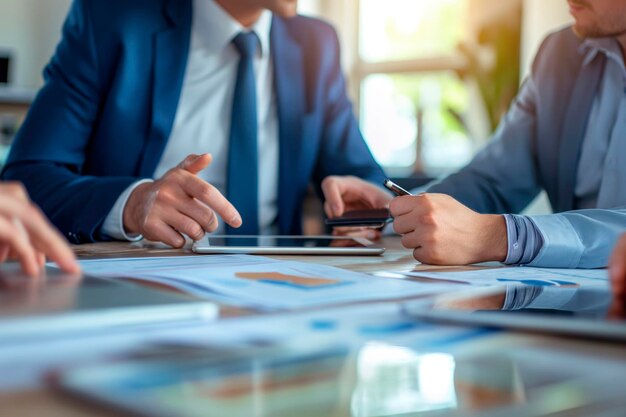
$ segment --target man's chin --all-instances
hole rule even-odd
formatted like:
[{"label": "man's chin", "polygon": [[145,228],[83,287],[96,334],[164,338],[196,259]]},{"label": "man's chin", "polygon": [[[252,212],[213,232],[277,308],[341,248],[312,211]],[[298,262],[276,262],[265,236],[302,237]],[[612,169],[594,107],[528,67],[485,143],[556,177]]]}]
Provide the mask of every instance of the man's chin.
[{"label": "man's chin", "polygon": [[290,2],[285,2],[277,6],[273,12],[278,15],[286,18],[293,17],[297,15],[297,7],[298,1],[288,1]]},{"label": "man's chin", "polygon": [[277,14],[282,17],[287,18],[295,17],[297,14],[297,7],[285,6],[286,7],[281,7],[279,10],[273,11]]},{"label": "man's chin", "polygon": [[575,23],[572,28],[574,33],[580,38],[586,39],[590,39],[607,38],[624,36],[625,32],[618,31],[614,32],[603,30],[601,28],[590,26],[581,25],[577,23]]},{"label": "man's chin", "polygon": [[611,36],[601,31],[596,28],[590,28],[578,25],[574,25],[573,28],[574,33],[580,38],[585,39],[591,39],[602,38]]},{"label": "man's chin", "polygon": [[572,28],[573,31],[576,36],[582,39],[588,38],[589,37],[587,34],[586,30],[575,24],[574,24]]}]

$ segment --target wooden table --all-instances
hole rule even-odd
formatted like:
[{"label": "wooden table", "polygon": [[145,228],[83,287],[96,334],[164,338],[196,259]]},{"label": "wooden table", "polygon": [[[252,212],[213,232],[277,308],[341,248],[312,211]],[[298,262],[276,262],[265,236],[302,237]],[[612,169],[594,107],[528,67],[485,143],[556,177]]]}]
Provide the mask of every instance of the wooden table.
[{"label": "wooden table", "polygon": [[[95,407],[93,404],[88,404],[68,399],[48,390],[43,389],[27,392],[0,393],[0,417],[7,416],[28,417],[32,416],[63,417],[72,417],[91,416],[95,417],[116,416],[120,414]],[[325,264],[360,272],[375,273],[405,271],[413,269],[451,269],[418,265],[410,252],[402,248],[398,238],[386,238],[382,244],[389,250],[381,257],[289,256],[274,256],[273,258]],[[79,259],[97,259],[127,257],[143,257],[191,255],[189,248],[178,250],[167,249],[159,245],[139,243],[124,243],[117,242],[82,245],[73,247]],[[626,349],[620,345],[591,342],[543,336],[510,334],[520,344],[551,346],[571,352],[594,355],[626,361]],[[238,314],[237,309],[225,309],[227,316]]]}]

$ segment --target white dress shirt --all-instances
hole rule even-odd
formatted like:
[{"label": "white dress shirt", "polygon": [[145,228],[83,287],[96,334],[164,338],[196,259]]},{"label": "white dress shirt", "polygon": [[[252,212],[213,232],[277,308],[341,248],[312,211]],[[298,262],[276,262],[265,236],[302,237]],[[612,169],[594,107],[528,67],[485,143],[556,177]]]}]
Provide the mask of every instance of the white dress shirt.
[{"label": "white dress shirt", "polygon": [[[261,48],[254,62],[257,92],[259,164],[259,225],[262,234],[276,233],[279,163],[278,119],[273,83],[270,36],[272,13],[266,10],[255,25],[249,29],[245,28],[220,7],[214,0],[193,0],[193,17],[190,49],[184,81],[173,129],[161,159],[154,174],[154,178],[159,178],[182,161],[190,154],[212,153],[213,163],[197,176],[212,184],[225,195],[227,187],[227,167],[232,105],[240,56],[231,41],[241,32],[254,31],[260,39]],[[129,236],[123,228],[123,212],[129,197],[137,186],[151,180],[143,180],[133,184],[120,196],[103,224],[102,233],[118,240],[139,240],[142,236]],[[216,233],[224,233],[225,226],[222,220]]]}]

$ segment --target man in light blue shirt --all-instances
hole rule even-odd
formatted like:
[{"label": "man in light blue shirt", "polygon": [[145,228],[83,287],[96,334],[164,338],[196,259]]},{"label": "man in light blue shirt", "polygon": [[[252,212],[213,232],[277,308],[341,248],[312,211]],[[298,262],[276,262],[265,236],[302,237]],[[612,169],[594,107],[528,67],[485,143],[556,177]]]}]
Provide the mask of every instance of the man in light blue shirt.
[{"label": "man in light blue shirt", "polygon": [[[605,267],[619,235],[626,230],[626,120],[626,67],[623,60],[626,47],[626,0],[569,0],[570,10],[576,21],[575,26],[550,35],[543,44],[534,63],[532,73],[496,132],[493,141],[464,169],[428,189],[428,193],[413,197],[399,197],[389,204],[395,218],[394,230],[402,235],[405,247],[413,249],[416,260],[434,264],[467,264],[490,261],[548,267],[583,268]],[[364,207],[378,205],[391,198],[383,192],[356,179],[332,177],[325,181],[327,215],[339,216],[345,208],[355,208],[359,205],[349,203],[362,201]],[[542,190],[546,191],[556,214],[541,216],[519,216],[508,213],[520,213]]]}]

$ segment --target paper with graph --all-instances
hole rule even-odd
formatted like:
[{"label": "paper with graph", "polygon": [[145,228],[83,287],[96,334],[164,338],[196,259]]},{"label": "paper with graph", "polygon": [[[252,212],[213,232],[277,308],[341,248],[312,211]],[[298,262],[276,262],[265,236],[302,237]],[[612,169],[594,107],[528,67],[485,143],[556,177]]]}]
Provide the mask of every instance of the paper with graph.
[{"label": "paper with graph", "polygon": [[146,280],[151,282],[176,288],[186,292],[239,305],[281,309],[303,308],[360,301],[396,299],[433,294],[459,287],[447,283],[423,284],[388,278],[383,278],[323,265],[291,261],[280,261],[264,257],[245,255],[214,255],[155,258],[141,258],[81,261],[81,266],[86,274],[103,277],[123,277]]},{"label": "paper with graph", "polygon": [[553,287],[608,286],[608,271],[604,269],[585,270],[579,269],[558,269],[523,267],[478,268],[462,271],[415,271],[407,273],[408,276],[434,279],[451,283],[482,286],[499,285],[524,285]]}]

